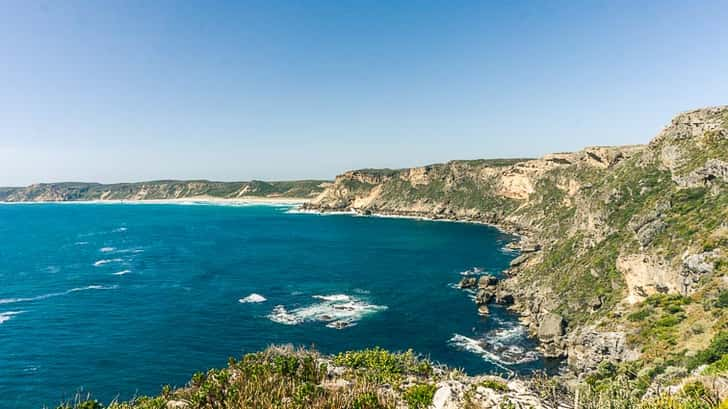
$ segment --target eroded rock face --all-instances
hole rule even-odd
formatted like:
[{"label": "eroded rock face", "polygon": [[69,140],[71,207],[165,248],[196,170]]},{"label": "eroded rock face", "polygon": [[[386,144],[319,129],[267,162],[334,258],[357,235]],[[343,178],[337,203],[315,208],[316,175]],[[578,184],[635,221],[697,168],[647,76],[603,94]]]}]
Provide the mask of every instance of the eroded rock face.
[{"label": "eroded rock face", "polygon": [[680,292],[684,295],[689,295],[694,293],[702,276],[713,273],[715,264],[715,260],[719,258],[721,253],[721,249],[716,249],[712,251],[695,254],[685,254],[683,257],[682,271],[679,273],[682,278]]},{"label": "eroded rock face", "polygon": [[610,332],[598,331],[592,326],[588,326],[577,330],[568,337],[568,365],[576,374],[586,374],[591,371],[596,370],[599,364],[605,361],[626,361],[638,359],[640,352],[632,350],[628,347],[625,333],[621,332]]},{"label": "eroded rock face", "polygon": [[623,274],[628,290],[628,295],[625,301],[630,304],[634,304],[643,300],[650,295],[658,293],[680,293],[682,286],[682,280],[679,272],[674,270],[666,260],[659,256],[643,254],[633,254],[635,255],[620,256],[617,260],[617,269]]},{"label": "eroded rock face", "polygon": [[560,315],[553,313],[547,313],[542,316],[540,320],[537,334],[540,340],[545,342],[557,339],[564,334],[566,324],[564,320]]},{"label": "eroded rock face", "polygon": [[685,176],[677,176],[672,179],[681,187],[686,188],[704,187],[712,185],[717,182],[728,183],[728,162],[717,159],[711,159],[706,162],[704,166],[691,172]]}]

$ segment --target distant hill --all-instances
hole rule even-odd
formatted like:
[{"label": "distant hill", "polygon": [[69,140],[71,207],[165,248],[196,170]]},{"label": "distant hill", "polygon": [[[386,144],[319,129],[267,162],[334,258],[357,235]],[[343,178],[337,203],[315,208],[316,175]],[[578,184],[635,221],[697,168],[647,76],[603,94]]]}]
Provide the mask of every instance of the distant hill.
[{"label": "distant hill", "polygon": [[26,187],[14,187],[0,188],[0,201],[11,202],[56,201],[122,200],[176,199],[198,197],[209,197],[229,199],[250,197],[311,198],[323,191],[326,181],[318,180],[285,181],[269,182],[260,181],[240,182],[219,182],[203,180],[180,181],[172,180],[155,181],[132,183],[106,184],[73,182],[36,184]]}]

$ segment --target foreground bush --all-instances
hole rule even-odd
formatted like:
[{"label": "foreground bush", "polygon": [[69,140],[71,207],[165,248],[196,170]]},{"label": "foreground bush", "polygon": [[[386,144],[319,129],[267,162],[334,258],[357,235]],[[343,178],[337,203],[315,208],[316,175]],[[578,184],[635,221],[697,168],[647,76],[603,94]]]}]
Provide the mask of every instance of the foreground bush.
[{"label": "foreground bush", "polygon": [[[571,407],[582,409],[728,409],[728,403],[721,402],[715,388],[697,381],[685,382],[672,393],[644,393],[633,370],[604,363],[597,372],[574,390],[567,387],[560,378],[537,375],[518,385],[493,377],[468,377],[459,372],[436,366],[410,352],[394,353],[378,348],[341,353],[332,358],[323,357],[312,351],[281,347],[271,347],[262,352],[245,355],[241,360],[230,359],[228,367],[195,374],[185,387],[175,390],[165,386],[158,397],[139,397],[128,402],[115,402],[105,406],[95,400],[81,399],[62,405],[57,409],[315,409],[427,409],[431,407],[438,383],[443,380],[459,382],[467,396],[458,407],[480,409],[494,406],[483,396],[496,394],[499,398],[498,408],[519,408],[525,406],[516,402],[522,393],[540,396],[541,405],[533,408]],[[703,371],[723,373],[727,355],[720,355],[724,347],[724,337],[721,333],[703,353],[695,356],[703,363],[712,363]],[[478,399],[477,389],[484,390]]]}]

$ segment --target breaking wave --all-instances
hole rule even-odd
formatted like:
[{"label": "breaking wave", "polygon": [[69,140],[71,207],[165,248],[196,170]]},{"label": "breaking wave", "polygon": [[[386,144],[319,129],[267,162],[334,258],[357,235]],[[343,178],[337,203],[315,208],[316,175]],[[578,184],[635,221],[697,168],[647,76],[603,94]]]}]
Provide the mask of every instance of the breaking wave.
[{"label": "breaking wave", "polygon": [[243,298],[239,299],[240,304],[241,303],[261,303],[267,301],[267,299],[263,296],[259,294],[255,293],[251,293],[251,294]]},{"label": "breaking wave", "polygon": [[505,366],[516,365],[533,362],[539,359],[539,354],[535,351],[522,346],[522,342],[526,339],[527,334],[524,328],[519,325],[514,325],[510,327],[499,328],[489,332],[480,339],[474,339],[458,334],[454,334],[452,338],[447,343],[457,349],[473,353],[480,356],[485,360],[494,364],[508,371],[512,371]]},{"label": "breaking wave", "polygon": [[315,322],[326,323],[326,326],[330,328],[341,329],[357,325],[358,321],[368,315],[386,310],[389,307],[370,304],[359,298],[343,294],[334,294],[332,295],[314,295],[312,298],[322,301],[311,305],[288,310],[284,305],[277,305],[267,317],[272,321],[280,324],[289,325],[296,325],[308,322]]},{"label": "breaking wave", "polygon": [[113,275],[122,276],[127,274],[131,272],[132,271],[127,269],[117,272],[111,274]]},{"label": "breaking wave", "polygon": [[0,312],[0,324],[1,324],[11,319],[13,316],[24,313],[26,311],[10,311],[6,312]]},{"label": "breaking wave", "polygon": [[108,290],[115,289],[119,286],[115,285],[110,286],[94,285],[90,285],[85,287],[74,288],[61,292],[51,293],[33,297],[21,298],[10,298],[0,299],[0,304],[11,304],[16,303],[37,301],[49,298],[66,295],[73,293],[82,291],[95,290]]},{"label": "breaking wave", "polygon": [[473,267],[473,268],[460,272],[459,274],[463,276],[470,276],[479,275],[483,273],[484,273],[484,269],[480,267]]},{"label": "breaking wave", "polygon": [[115,258],[113,259],[106,259],[98,260],[92,264],[96,267],[98,267],[111,263],[117,263],[123,261],[121,258]]}]

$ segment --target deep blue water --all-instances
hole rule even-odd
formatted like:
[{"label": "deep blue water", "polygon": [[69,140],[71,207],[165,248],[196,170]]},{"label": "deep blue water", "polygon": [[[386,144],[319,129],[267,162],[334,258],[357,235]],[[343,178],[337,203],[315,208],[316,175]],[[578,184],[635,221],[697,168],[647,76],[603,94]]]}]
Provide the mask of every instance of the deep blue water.
[{"label": "deep blue water", "polygon": [[[195,371],[224,366],[228,358],[283,342],[315,347],[325,353],[375,346],[398,350],[410,348],[433,359],[472,372],[528,371],[543,366],[513,315],[495,306],[489,319],[479,318],[469,294],[453,287],[464,271],[477,267],[498,274],[514,256],[502,248],[512,238],[495,229],[481,225],[339,215],[292,214],[287,207],[262,206],[78,204],[31,204],[27,205],[0,205],[0,408],[50,407],[82,390],[106,402],[117,396],[125,399],[137,394],[157,394],[163,384],[182,386]],[[253,293],[268,299],[264,302],[244,303],[239,301]],[[343,329],[329,328],[334,321],[350,325]]]}]

